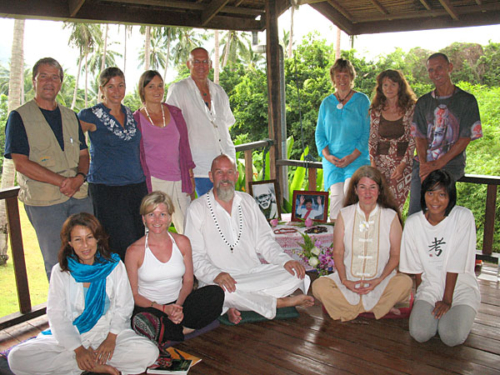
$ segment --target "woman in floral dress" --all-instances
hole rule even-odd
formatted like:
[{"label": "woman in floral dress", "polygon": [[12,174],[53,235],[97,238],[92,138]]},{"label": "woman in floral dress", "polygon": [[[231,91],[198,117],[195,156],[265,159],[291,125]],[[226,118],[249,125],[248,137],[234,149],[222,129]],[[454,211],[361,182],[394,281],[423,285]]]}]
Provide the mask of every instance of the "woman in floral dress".
[{"label": "woman in floral dress", "polygon": [[91,142],[90,149],[91,160],[88,178],[90,194],[94,205],[94,213],[103,226],[109,237],[110,248],[118,254],[123,261],[127,247],[144,235],[144,228],[139,211],[141,200],[148,192],[144,174],[140,161],[140,143],[141,135],[137,128],[132,111],[122,104],[126,88],[123,72],[119,68],[111,67],[104,70],[100,75],[100,88],[102,103],[81,111],[78,115],[84,131],[88,131]]},{"label": "woman in floral dress", "polygon": [[402,73],[395,70],[386,70],[378,75],[375,93],[371,106],[371,121],[370,128],[369,149],[372,166],[380,170],[385,177],[401,212],[409,192],[411,179],[412,161],[415,148],[415,143],[410,131],[416,97]]}]

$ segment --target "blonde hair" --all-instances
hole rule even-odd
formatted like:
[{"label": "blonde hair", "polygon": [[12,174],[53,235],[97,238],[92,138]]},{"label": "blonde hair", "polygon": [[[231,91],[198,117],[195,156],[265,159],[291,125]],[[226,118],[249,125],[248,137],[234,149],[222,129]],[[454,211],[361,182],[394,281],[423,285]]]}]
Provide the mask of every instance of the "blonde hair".
[{"label": "blonde hair", "polygon": [[154,191],[145,196],[142,200],[140,208],[140,214],[143,216],[148,214],[155,210],[161,203],[166,205],[168,214],[172,215],[175,209],[170,197],[165,193],[161,191]]},{"label": "blonde hair", "polygon": [[354,68],[354,67],[350,61],[345,59],[340,58],[335,61],[335,62],[330,69],[330,77],[333,84],[334,86],[335,84],[335,72],[346,72],[350,75],[351,79],[351,88],[355,87],[354,86],[354,81],[356,77],[356,72]]}]

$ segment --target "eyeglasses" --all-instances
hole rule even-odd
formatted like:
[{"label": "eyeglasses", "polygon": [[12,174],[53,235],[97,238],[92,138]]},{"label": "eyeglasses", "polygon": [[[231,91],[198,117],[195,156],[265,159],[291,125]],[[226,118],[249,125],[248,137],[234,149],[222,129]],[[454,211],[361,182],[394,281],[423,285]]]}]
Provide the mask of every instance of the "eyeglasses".
[{"label": "eyeglasses", "polygon": [[49,75],[45,74],[41,73],[43,74],[39,74],[36,78],[41,81],[48,81],[59,82],[61,81],[61,77],[58,75]]},{"label": "eyeglasses", "polygon": [[201,65],[199,64],[208,65],[210,62],[210,60],[191,60],[194,65]]}]

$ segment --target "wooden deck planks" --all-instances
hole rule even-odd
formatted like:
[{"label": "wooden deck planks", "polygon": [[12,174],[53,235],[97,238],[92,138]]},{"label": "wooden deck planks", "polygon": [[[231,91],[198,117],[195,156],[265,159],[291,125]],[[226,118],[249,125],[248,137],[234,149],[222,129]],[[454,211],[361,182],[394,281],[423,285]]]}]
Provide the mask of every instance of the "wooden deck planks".
[{"label": "wooden deck planks", "polygon": [[[408,334],[408,319],[380,320],[361,318],[345,323],[334,321],[322,311],[320,303],[308,309],[299,308],[301,317],[295,319],[263,322],[238,326],[222,326],[204,335],[178,345],[179,349],[200,357],[204,360],[190,370],[190,374],[243,375],[302,375],[357,374],[361,375],[394,374],[436,375],[453,374],[470,374],[487,375],[500,374],[500,288],[498,282],[487,279],[480,279],[482,302],[470,335],[464,345],[454,348],[446,347],[437,337],[424,344],[417,343]],[[0,350],[4,350],[17,343],[35,335],[47,327],[47,318],[44,316],[0,332]],[[487,274],[491,276],[491,268],[486,267]]]}]

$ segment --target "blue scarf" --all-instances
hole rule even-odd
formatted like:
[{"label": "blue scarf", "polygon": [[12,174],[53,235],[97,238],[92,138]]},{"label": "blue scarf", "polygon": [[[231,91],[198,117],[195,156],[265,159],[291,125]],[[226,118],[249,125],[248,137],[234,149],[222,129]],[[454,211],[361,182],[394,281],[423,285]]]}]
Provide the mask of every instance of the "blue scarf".
[{"label": "blue scarf", "polygon": [[112,252],[111,261],[106,260],[98,253],[95,258],[94,265],[88,265],[80,263],[73,257],[68,257],[68,267],[72,276],[77,282],[86,283],[91,283],[85,298],[85,307],[83,313],[77,318],[73,322],[81,334],[90,331],[96,324],[103,314],[104,310],[106,295],[106,279],[118,264],[120,260],[118,254]]},{"label": "blue scarf", "polygon": [[[77,328],[81,334],[90,331],[96,324],[103,314],[104,310],[106,295],[106,279],[118,264],[120,260],[119,254],[111,253],[111,261],[106,260],[97,252],[93,266],[80,263],[73,257],[68,257],[68,267],[72,276],[77,282],[84,283],[88,282],[90,285],[85,298],[85,308],[81,315],[72,322]],[[52,334],[51,329],[41,332],[47,336]]]}]

